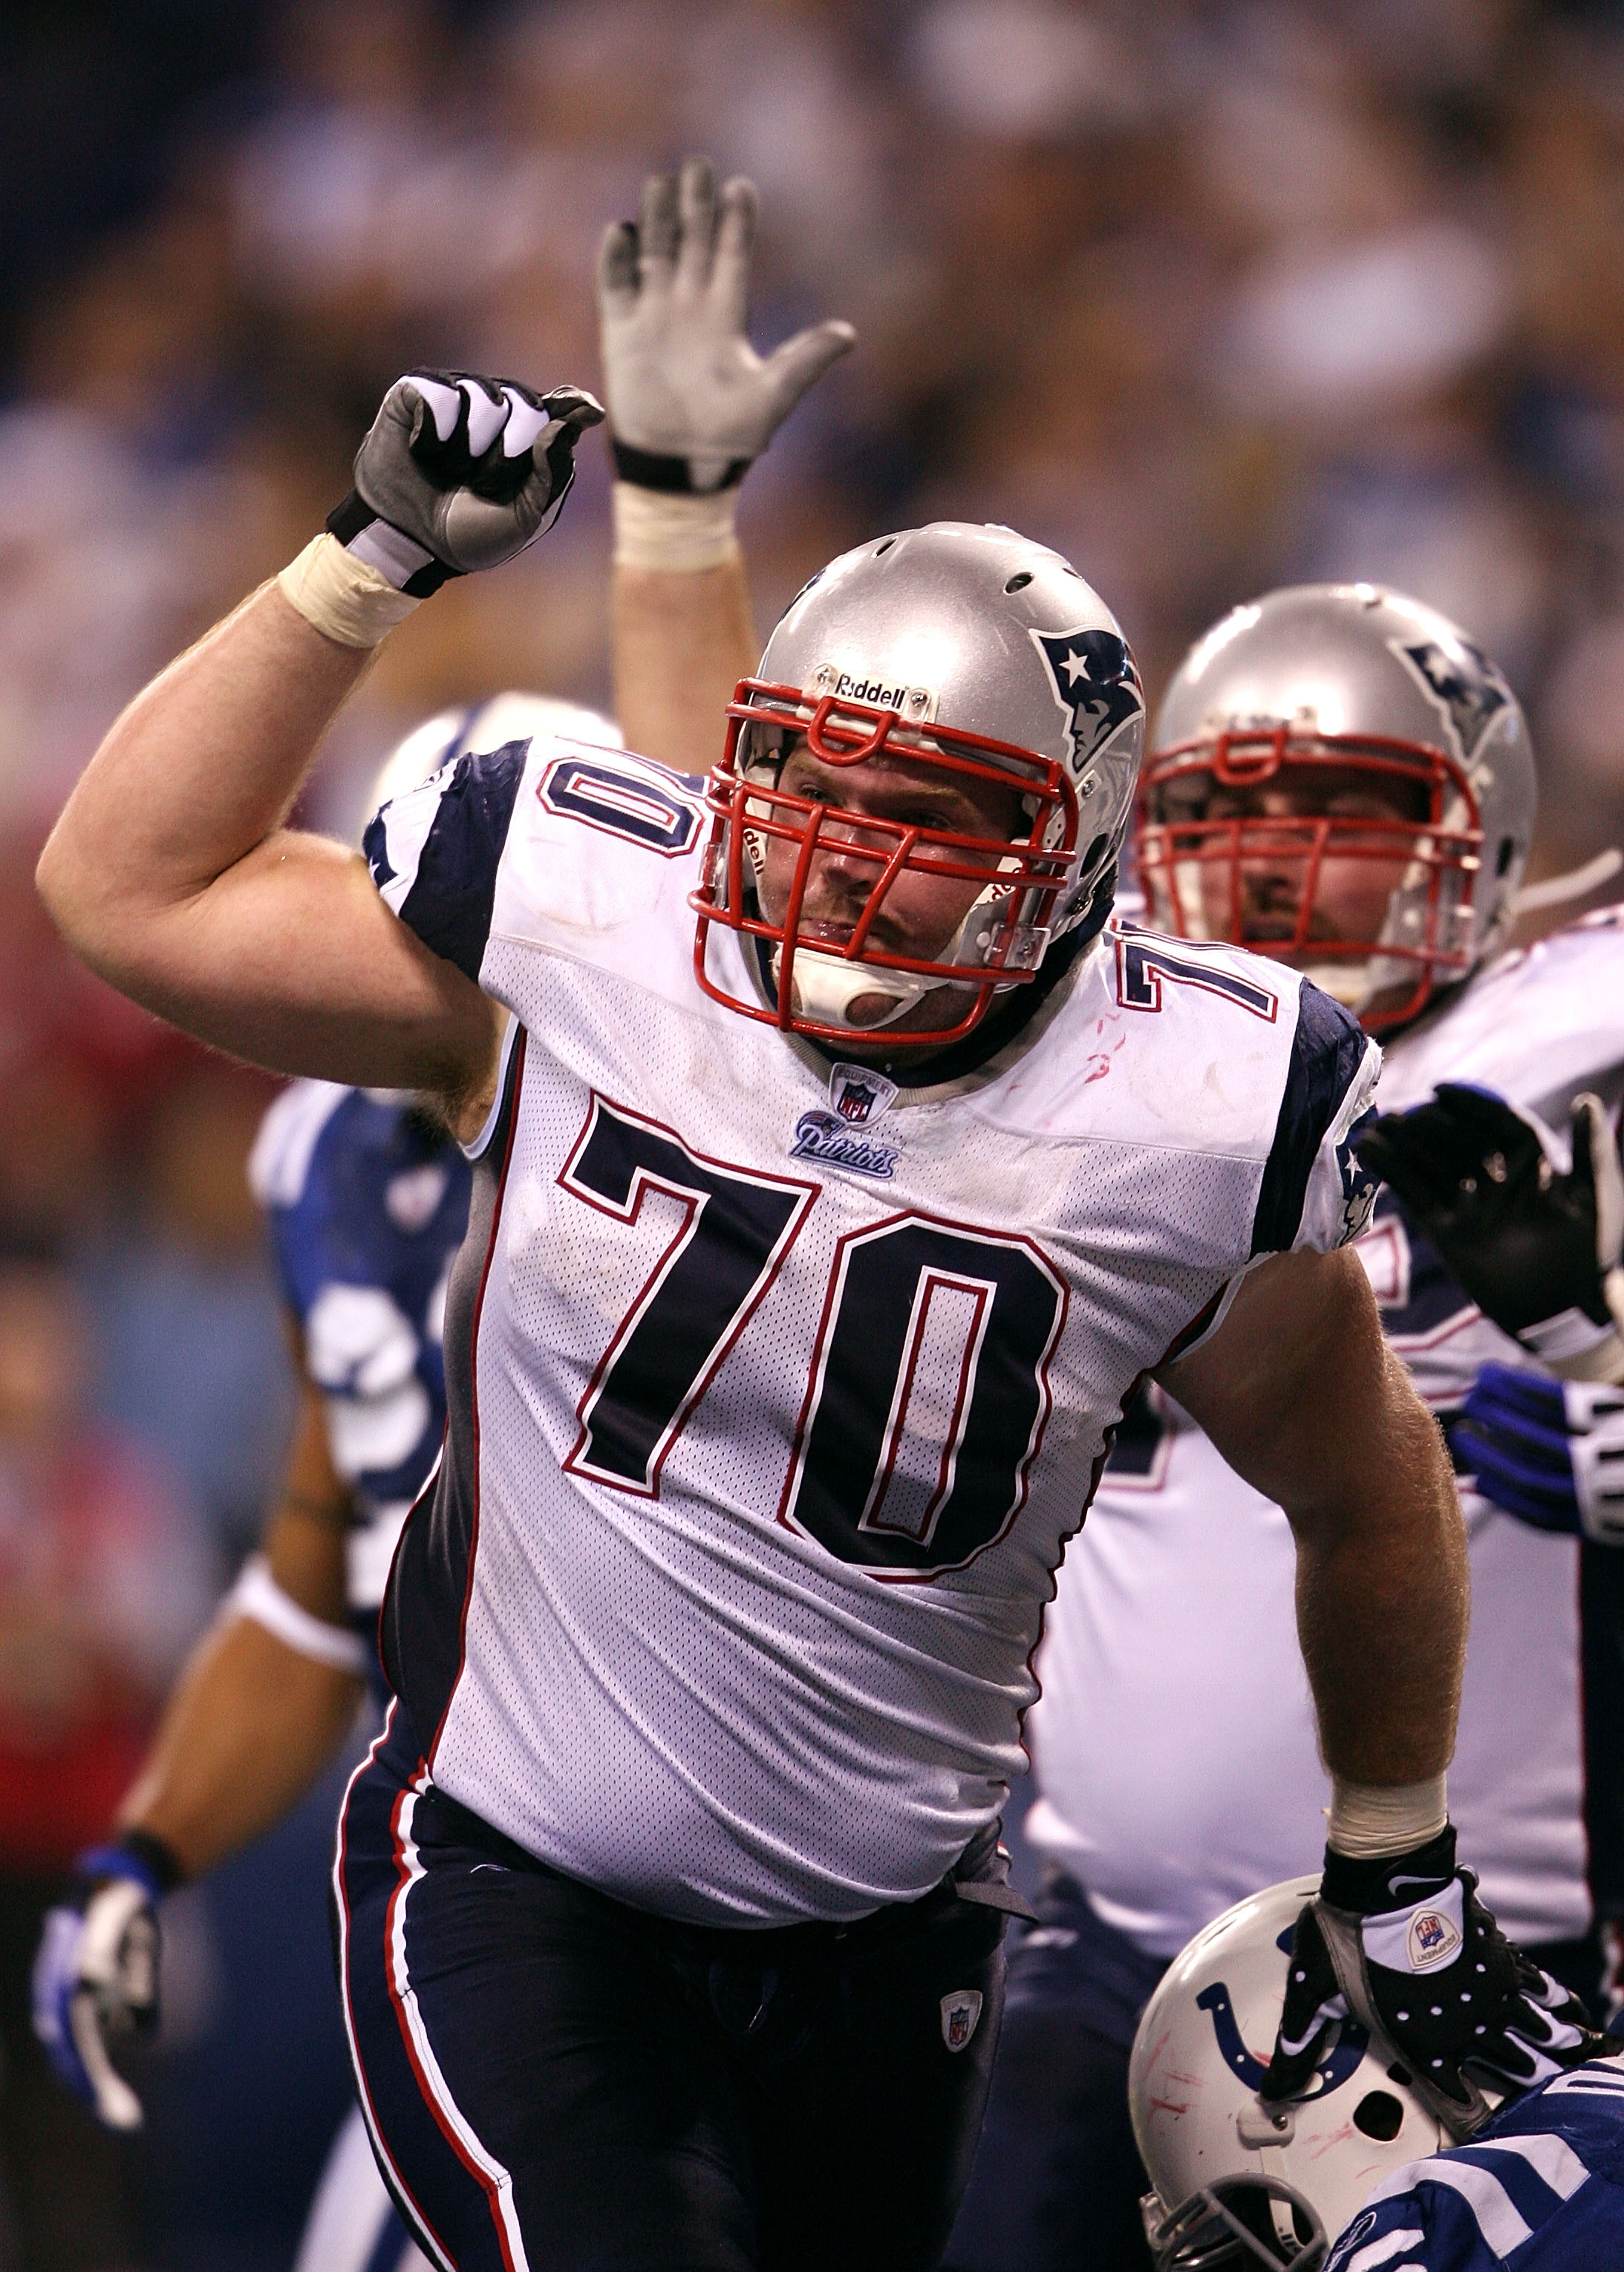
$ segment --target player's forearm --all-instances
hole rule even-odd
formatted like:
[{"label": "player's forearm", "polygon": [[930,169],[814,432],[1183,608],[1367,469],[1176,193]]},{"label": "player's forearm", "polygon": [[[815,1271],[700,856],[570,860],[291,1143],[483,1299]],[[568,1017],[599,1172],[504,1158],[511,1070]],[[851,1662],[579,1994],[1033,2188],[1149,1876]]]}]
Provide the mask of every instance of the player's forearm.
[{"label": "player's forearm", "polygon": [[613,572],[612,612],[616,714],[629,747],[685,771],[704,773],[720,755],[726,728],[726,708],[739,679],[753,670],[758,653],[745,564],[738,557],[707,569],[668,570],[616,564]]},{"label": "player's forearm", "polygon": [[143,934],[180,923],[217,879],[266,839],[284,818],[326,728],[366,667],[368,652],[340,645],[313,630],[273,584],[261,590],[158,676],[116,720],[58,819],[39,865],[39,886],[64,936],[94,967],[114,975],[144,962]]},{"label": "player's forearm", "polygon": [[1439,1431],[1390,1355],[1383,1393],[1368,1416],[1362,1411],[1347,1455],[1330,1454],[1325,1495],[1289,1509],[1298,1543],[1297,1604],[1301,1644],[1314,1697],[1325,1761],[1334,1774],[1353,1783],[1382,1787],[1417,1783],[1442,1773],[1454,1750],[1470,1600],[1465,1539],[1453,1477]]},{"label": "player's forearm", "polygon": [[139,1829],[163,1841],[190,1879],[213,1869],[275,1825],[319,1777],[353,1723],[363,1686],[357,1678],[296,1653],[250,1618],[235,1618],[206,1637],[175,1691],[148,1760],[118,1813],[119,1831]]}]

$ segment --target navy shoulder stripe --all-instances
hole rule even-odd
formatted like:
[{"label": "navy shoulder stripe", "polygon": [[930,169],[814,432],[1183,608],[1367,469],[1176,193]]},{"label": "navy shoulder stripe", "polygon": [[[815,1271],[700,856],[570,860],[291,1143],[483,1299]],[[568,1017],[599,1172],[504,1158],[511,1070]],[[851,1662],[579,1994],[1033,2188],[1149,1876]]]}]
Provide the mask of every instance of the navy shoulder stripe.
[{"label": "navy shoulder stripe", "polygon": [[[383,809],[368,826],[363,846],[376,883],[402,919],[433,953],[453,962],[476,983],[491,923],[497,877],[530,745],[527,739],[509,742],[493,751],[461,756],[446,773]],[[419,798],[431,803],[431,814],[415,811]]]},{"label": "navy shoulder stripe", "polygon": [[1251,1245],[1253,1256],[1291,1250],[1301,1226],[1309,1181],[1321,1143],[1364,1060],[1368,1043],[1360,1026],[1349,1012],[1305,978],[1300,986],[1297,1027],[1273,1141],[1261,1183]]}]

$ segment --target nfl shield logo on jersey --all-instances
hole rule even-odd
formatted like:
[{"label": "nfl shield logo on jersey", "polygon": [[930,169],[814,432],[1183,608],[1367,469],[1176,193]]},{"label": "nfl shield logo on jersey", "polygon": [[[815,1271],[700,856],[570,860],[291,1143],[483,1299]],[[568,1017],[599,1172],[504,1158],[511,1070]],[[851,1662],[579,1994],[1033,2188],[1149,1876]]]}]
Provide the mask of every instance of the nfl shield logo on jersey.
[{"label": "nfl shield logo on jersey", "polygon": [[872,1070],[849,1063],[838,1063],[832,1067],[829,1079],[829,1099],[834,1110],[846,1122],[860,1125],[885,1112],[898,1093],[897,1085]]},{"label": "nfl shield logo on jersey", "polygon": [[983,1995],[978,1990],[960,1990],[941,1998],[940,2009],[943,2040],[949,2052],[956,2053],[968,2046],[976,2030],[983,2007]]}]

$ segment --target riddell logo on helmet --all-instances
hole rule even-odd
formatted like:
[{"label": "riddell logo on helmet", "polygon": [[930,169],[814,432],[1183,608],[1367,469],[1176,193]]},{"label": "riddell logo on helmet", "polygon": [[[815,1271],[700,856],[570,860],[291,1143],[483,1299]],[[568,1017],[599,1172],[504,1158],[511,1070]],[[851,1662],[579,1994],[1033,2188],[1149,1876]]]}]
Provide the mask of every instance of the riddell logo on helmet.
[{"label": "riddell logo on helmet", "polygon": [[938,698],[933,690],[855,676],[828,663],[815,669],[806,691],[817,700],[831,697],[878,709],[893,710],[904,718],[917,722],[934,720]]}]

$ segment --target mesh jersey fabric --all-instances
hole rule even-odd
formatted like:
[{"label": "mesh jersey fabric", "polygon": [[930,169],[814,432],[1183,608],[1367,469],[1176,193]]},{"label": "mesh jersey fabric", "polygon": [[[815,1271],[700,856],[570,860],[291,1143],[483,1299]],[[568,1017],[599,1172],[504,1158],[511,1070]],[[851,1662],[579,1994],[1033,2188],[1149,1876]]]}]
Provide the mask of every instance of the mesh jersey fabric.
[{"label": "mesh jersey fabric", "polygon": [[700,856],[698,784],[646,761],[554,742],[468,757],[378,816],[366,839],[380,889],[424,939],[454,940],[465,968],[488,907],[477,976],[520,1028],[447,1304],[448,1446],[433,1496],[408,1525],[384,1621],[386,1655],[442,1789],[544,1861],[634,1904],[705,1923],[849,1918],[927,1891],[1001,1805],[1034,1685],[1029,1665],[1063,1546],[1081,1521],[1108,1435],[1138,1375],[1214,1323],[1254,1255],[1264,1189],[1274,1244],[1332,1247],[1361,1225],[1367,1199],[1348,1136],[1368,1103],[1380,1058],[1342,1012],[1284,970],[1246,955],[1110,930],[1005,1052],[957,1081],[873,1100],[842,1119],[842,1069],[700,995],[687,901]]},{"label": "mesh jersey fabric", "polygon": [[[1040,1793],[1023,1835],[1088,1889],[1100,1915],[1148,1954],[1168,1957],[1220,1911],[1254,1888],[1318,1868],[1321,1812],[1329,1800],[1294,1622],[1294,1547],[1283,1514],[1233,1474],[1186,1415],[1155,1394],[1118,1440],[1084,1534],[1068,1555],[1038,1666],[1044,1694],[1028,1721]],[[1533,1530],[1463,1485],[1474,1597],[1459,1741],[1448,1777],[1451,1812],[1489,1906],[1513,1937],[1535,1944],[1583,1935],[1595,1902],[1624,1909],[1624,1705],[1613,1680],[1584,1681],[1584,1648],[1619,1626],[1609,1549]],[[1421,1102],[1441,1080],[1480,1081],[1563,1125],[1573,1094],[1589,1086],[1613,1103],[1624,1092],[1624,1057],[1615,1010],[1624,976],[1624,910],[1606,910],[1493,964],[1388,1048],[1381,1086],[1384,1110]],[[1523,1350],[1482,1318],[1385,1190],[1358,1244],[1389,1337],[1425,1399],[1442,1415],[1457,1409],[1486,1360],[1538,1369]]]}]

